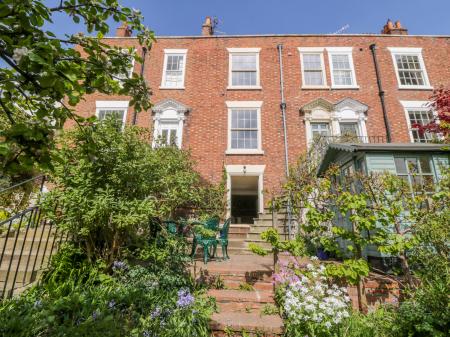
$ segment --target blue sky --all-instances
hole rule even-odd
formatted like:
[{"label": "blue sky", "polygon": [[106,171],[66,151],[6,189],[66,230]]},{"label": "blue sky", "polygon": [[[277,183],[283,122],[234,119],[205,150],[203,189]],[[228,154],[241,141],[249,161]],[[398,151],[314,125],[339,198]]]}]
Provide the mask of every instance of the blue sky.
[{"label": "blue sky", "polygon": [[[410,34],[441,35],[450,35],[450,0],[121,0],[124,5],[141,10],[145,17],[145,23],[159,35],[200,35],[201,25],[206,16],[215,16],[220,20],[217,29],[228,34],[284,34],[331,33],[348,24],[347,33],[379,33],[388,18],[401,21],[404,26],[409,29]],[[55,28],[60,34],[64,32],[72,33],[82,31],[82,27],[68,22],[66,18],[56,18],[55,23]],[[47,3],[54,3],[56,0],[48,0]]]}]

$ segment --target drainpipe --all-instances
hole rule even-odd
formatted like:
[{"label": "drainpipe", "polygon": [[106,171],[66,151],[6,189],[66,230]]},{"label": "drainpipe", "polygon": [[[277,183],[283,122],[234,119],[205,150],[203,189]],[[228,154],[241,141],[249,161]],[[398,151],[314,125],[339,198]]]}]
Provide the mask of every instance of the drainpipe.
[{"label": "drainpipe", "polygon": [[[146,47],[142,47],[142,62],[140,72],[140,76],[142,77],[144,76],[145,60],[147,52],[147,48]],[[137,112],[134,110],[133,112],[132,125],[136,125],[137,119]]]},{"label": "drainpipe", "polygon": [[[289,178],[289,169],[288,146],[287,128],[286,121],[286,105],[284,93],[284,79],[283,70],[282,53],[283,47],[282,43],[277,45],[279,62],[280,78],[280,89],[281,101],[280,106],[282,114],[283,125],[284,141],[285,167],[286,177]],[[288,239],[291,239],[291,234],[292,230],[291,225],[291,196],[289,193],[287,204],[288,226]]]},{"label": "drainpipe", "polygon": [[386,109],[384,97],[385,92],[383,91],[382,86],[379,68],[377,59],[376,54],[376,44],[371,44],[370,47],[369,47],[372,53],[373,59],[376,75],[378,88],[379,92],[378,92],[382,109],[384,122],[385,126],[386,132],[387,143],[391,143],[391,131]]}]

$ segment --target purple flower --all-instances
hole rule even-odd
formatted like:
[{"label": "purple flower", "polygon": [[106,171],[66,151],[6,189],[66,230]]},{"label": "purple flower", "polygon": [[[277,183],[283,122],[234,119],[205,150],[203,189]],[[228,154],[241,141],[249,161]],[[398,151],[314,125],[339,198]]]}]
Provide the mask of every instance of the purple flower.
[{"label": "purple flower", "polygon": [[36,300],[34,304],[34,308],[38,309],[42,307],[42,301],[40,300]]},{"label": "purple flower", "polygon": [[95,320],[99,317],[99,313],[96,309],[92,314],[93,321],[94,320]]},{"label": "purple flower", "polygon": [[114,271],[123,270],[127,270],[128,268],[127,264],[125,262],[121,261],[114,261],[112,267],[112,268]]},{"label": "purple flower", "polygon": [[153,319],[160,316],[161,312],[161,311],[160,307],[156,307],[154,311],[150,314],[151,318]]},{"label": "purple flower", "polygon": [[143,337],[150,337],[151,336],[150,333],[151,332],[145,331],[143,333]]},{"label": "purple flower", "polygon": [[178,308],[182,308],[182,309],[186,308],[190,306],[194,303],[195,299],[193,295],[190,293],[188,289],[180,289],[178,292],[178,298],[177,303],[176,303]]},{"label": "purple flower", "polygon": [[116,303],[114,299],[112,300],[108,303],[108,307],[109,309],[113,309],[115,307]]}]

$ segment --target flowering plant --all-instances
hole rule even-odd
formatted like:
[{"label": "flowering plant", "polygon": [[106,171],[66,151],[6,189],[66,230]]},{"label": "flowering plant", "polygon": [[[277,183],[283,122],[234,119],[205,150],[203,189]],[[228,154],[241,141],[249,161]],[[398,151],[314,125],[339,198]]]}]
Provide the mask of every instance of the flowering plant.
[{"label": "flowering plant", "polygon": [[282,299],[282,308],[286,321],[287,335],[295,335],[300,332],[309,336],[332,336],[334,332],[340,329],[344,320],[350,316],[350,299],[345,288],[340,288],[336,284],[330,285],[327,281],[324,265],[319,265],[317,258],[313,257],[313,263],[307,264],[305,269],[301,269],[299,265],[295,263],[281,265],[280,273],[275,274],[274,279],[275,283],[281,291]]}]

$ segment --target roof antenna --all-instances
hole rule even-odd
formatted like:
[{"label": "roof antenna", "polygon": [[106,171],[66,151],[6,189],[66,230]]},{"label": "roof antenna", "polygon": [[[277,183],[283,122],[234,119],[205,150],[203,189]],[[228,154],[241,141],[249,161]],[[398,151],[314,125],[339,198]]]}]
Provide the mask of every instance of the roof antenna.
[{"label": "roof antenna", "polygon": [[212,22],[212,28],[214,33],[223,34],[221,35],[226,35],[227,33],[216,29],[219,24],[221,23],[217,17],[215,17],[217,16],[213,17]]},{"label": "roof antenna", "polygon": [[336,31],[330,34],[335,35],[342,34],[351,26],[348,24],[346,24]]}]

